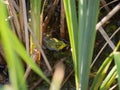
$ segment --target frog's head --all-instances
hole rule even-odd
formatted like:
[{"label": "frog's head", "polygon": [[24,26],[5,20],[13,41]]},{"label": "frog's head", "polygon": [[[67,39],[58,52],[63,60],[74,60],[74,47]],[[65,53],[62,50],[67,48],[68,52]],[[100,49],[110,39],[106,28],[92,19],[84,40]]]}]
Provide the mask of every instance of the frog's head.
[{"label": "frog's head", "polygon": [[67,46],[64,42],[59,40],[55,38],[49,38],[49,40],[48,38],[46,42],[45,40],[46,47],[50,50],[60,51],[61,50],[65,47]]},{"label": "frog's head", "polygon": [[54,46],[56,49],[56,51],[62,50],[63,48],[67,46],[64,42],[59,40],[55,38],[52,39],[55,41],[55,45]]}]

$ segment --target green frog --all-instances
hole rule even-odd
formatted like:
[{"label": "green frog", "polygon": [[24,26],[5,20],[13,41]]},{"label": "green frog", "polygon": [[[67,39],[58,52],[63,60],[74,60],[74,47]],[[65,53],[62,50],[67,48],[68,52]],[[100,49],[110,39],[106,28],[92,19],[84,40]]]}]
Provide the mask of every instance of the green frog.
[{"label": "green frog", "polygon": [[63,41],[56,39],[58,38],[53,38],[48,36],[44,36],[43,41],[43,46],[49,49],[49,50],[58,51],[62,50],[63,48],[67,46],[68,45],[63,42]]}]

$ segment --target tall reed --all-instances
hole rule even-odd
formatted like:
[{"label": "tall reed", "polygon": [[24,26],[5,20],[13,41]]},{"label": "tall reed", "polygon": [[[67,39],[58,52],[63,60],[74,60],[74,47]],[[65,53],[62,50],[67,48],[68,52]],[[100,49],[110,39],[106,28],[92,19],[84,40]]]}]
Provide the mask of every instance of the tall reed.
[{"label": "tall reed", "polygon": [[[88,88],[88,84],[90,68],[90,62],[91,64],[93,50],[95,38],[95,28],[97,20],[98,14],[99,0],[79,0],[77,1],[75,2],[74,0],[64,0],[64,4],[65,10],[67,21],[68,28],[70,40],[72,51],[74,66],[75,73],[76,85],[76,89],[79,90],[87,90]],[[76,2],[77,2],[78,4],[78,9],[76,12]]]}]

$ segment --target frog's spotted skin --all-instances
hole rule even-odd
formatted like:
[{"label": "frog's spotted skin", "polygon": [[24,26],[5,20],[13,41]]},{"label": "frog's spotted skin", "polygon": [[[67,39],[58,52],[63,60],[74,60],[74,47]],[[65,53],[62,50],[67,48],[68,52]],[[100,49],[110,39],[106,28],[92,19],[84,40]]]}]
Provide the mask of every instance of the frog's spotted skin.
[{"label": "frog's spotted skin", "polygon": [[59,51],[63,49],[63,48],[67,46],[64,42],[57,39],[55,38],[45,37],[44,36],[43,41],[44,46],[50,50]]}]

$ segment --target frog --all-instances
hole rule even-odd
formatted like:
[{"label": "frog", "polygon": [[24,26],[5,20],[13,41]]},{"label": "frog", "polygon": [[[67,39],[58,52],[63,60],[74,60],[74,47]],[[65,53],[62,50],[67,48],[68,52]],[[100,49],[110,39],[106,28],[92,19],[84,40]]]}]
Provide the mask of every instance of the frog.
[{"label": "frog", "polygon": [[59,40],[56,38],[55,38],[48,36],[44,36],[43,39],[43,46],[50,50],[55,51],[59,51],[66,47],[68,45],[63,42],[65,41]]}]

